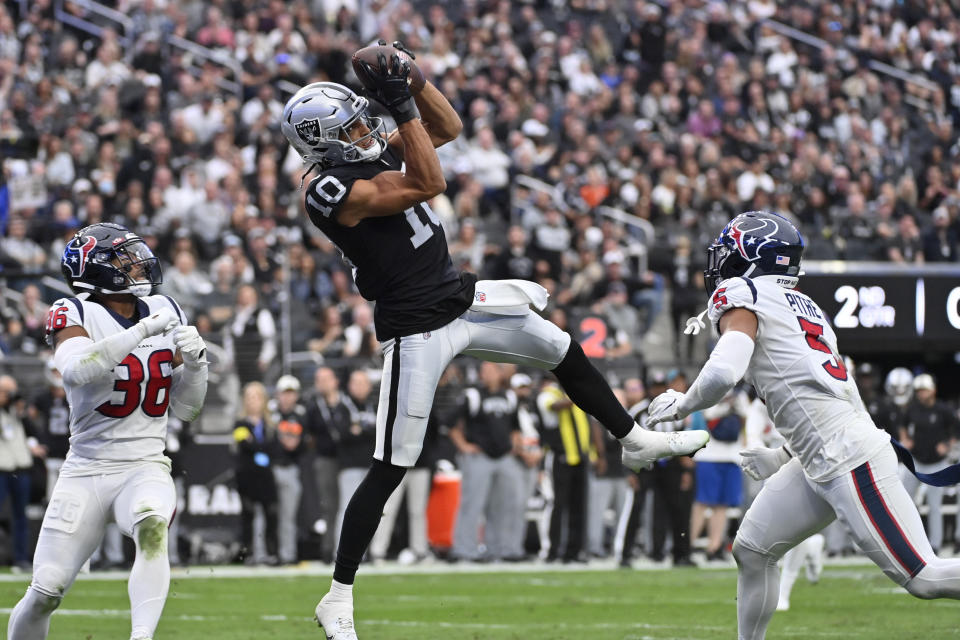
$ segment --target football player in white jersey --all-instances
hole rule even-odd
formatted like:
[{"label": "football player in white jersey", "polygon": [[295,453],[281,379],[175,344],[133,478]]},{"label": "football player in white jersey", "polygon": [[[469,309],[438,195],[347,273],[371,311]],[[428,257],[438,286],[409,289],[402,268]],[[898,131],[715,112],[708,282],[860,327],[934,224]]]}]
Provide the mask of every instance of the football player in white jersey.
[{"label": "football player in white jersey", "polygon": [[712,293],[707,312],[720,337],[708,361],[686,393],[667,391],[650,404],[648,424],[679,419],[718,402],[742,377],[753,385],[787,444],[775,449],[761,448],[744,451],[741,466],[756,480],[770,477],[746,513],[733,545],[738,568],[738,637],[742,640],[761,640],[778,601],[778,560],[786,551],[838,518],[850,532],[860,549],[897,583],[919,598],[960,597],[960,559],[938,559],[927,540],[919,514],[898,477],[898,458],[887,434],[875,426],[861,400],[855,384],[836,348],[836,337],[824,313],[810,298],[796,290],[804,239],[788,220],[768,212],[750,212],[734,217],[708,249],[707,286]]},{"label": "football player in white jersey", "polygon": [[204,342],[171,297],[148,294],[161,280],[160,264],[140,237],[119,225],[101,222],[79,230],[62,253],[61,268],[67,282],[78,296],[56,300],[49,312],[46,330],[55,350],[54,363],[62,375],[70,409],[70,448],[44,517],[34,557],[32,583],[13,611],[7,628],[10,640],[39,640],[47,637],[51,615],[104,535],[105,524],[114,521],[135,542],[136,552],[128,589],[131,604],[132,640],[141,640],[153,637],[167,596],[170,572],[167,550],[167,529],[177,502],[168,458],[164,454],[168,409],[185,422],[194,420],[201,410],[208,381]]}]

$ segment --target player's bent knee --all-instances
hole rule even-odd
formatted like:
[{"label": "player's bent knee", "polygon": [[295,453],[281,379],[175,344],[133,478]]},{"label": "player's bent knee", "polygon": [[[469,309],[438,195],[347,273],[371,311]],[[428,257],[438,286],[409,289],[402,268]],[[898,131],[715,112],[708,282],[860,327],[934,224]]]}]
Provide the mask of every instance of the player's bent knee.
[{"label": "player's bent knee", "polygon": [[732,546],[732,554],[738,566],[742,568],[750,568],[759,567],[765,565],[770,557],[770,554],[763,553],[746,546],[739,537],[736,537]]},{"label": "player's bent knee", "polygon": [[31,587],[28,602],[34,615],[46,617],[53,613],[59,606],[63,599],[63,595],[53,596]]},{"label": "player's bent knee", "polygon": [[137,546],[147,558],[153,558],[167,553],[167,528],[168,524],[166,519],[156,515],[151,515],[138,523],[135,528],[136,534]]},{"label": "player's bent knee", "polygon": [[69,580],[67,573],[62,568],[52,565],[38,565],[34,571],[33,581],[28,590],[32,597],[30,599],[31,607],[38,613],[48,613],[54,611],[60,604],[67,589]]}]

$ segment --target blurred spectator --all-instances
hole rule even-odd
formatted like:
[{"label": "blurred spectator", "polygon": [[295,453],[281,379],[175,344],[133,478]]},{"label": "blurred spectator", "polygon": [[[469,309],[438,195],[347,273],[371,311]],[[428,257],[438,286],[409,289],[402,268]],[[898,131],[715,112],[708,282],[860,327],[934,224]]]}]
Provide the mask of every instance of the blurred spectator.
[{"label": "blurred spectator", "polygon": [[353,322],[343,330],[344,340],[343,353],[345,357],[368,359],[376,358],[380,352],[379,344],[376,339],[376,335],[374,330],[372,306],[367,302],[361,302],[354,307],[352,313]]},{"label": "blurred spectator", "polygon": [[[905,418],[905,436],[903,443],[914,457],[917,471],[931,474],[947,465],[946,459],[958,436],[960,424],[954,411],[947,405],[937,399],[935,382],[931,374],[923,373],[913,379],[914,400],[907,408]],[[943,487],[924,486],[925,501],[928,507],[926,527],[931,546],[936,550],[941,548],[943,540],[943,519],[941,510],[943,495]],[[908,492],[919,503],[921,499],[919,481],[911,474],[903,473],[901,477]]]},{"label": "blurred spectator", "polygon": [[[587,505],[587,550],[591,557],[606,558],[616,549],[615,534],[622,520],[626,520],[630,503],[627,497],[630,487],[627,478],[628,470],[622,465],[621,458],[622,448],[618,440],[595,422],[592,426],[592,435],[597,454],[594,464],[594,472],[590,475]],[[607,521],[607,514],[610,510],[614,514],[608,536]],[[625,398],[621,390],[615,390],[621,398]]]},{"label": "blurred spectator", "polygon": [[[267,409],[268,396],[264,385],[258,381],[244,384],[240,415],[234,425],[233,436],[237,445],[236,464],[236,483],[241,502],[241,547],[237,559],[249,564],[275,563],[277,559],[277,508],[277,488],[271,468],[273,463],[271,456],[275,427],[269,420]],[[260,545],[254,538],[255,520],[259,510],[264,521],[265,540]]]},{"label": "blurred spectator", "polygon": [[24,271],[37,272],[43,267],[46,257],[43,248],[27,235],[28,227],[26,220],[19,216],[9,218],[4,237],[0,239],[0,249],[19,264]]},{"label": "blurred spectator", "polygon": [[36,438],[45,451],[44,462],[47,472],[46,481],[45,502],[49,501],[61,467],[69,449],[69,407],[63,385],[62,377],[55,367],[52,358],[46,362],[44,373],[46,387],[36,392],[28,408],[28,414],[37,431]]},{"label": "blurred spectator", "polygon": [[[455,559],[468,561],[505,559],[514,551],[518,495],[517,487],[523,485],[522,473],[512,454],[519,450],[521,437],[517,421],[517,397],[508,385],[506,365],[485,361],[480,364],[479,385],[465,389],[461,412],[456,424],[450,431],[450,437],[457,449],[457,463],[462,475],[462,494],[455,527],[452,554]],[[484,555],[481,546],[481,529],[482,543],[486,550]]]},{"label": "blurred spectator", "polygon": [[350,409],[343,401],[338,377],[331,367],[320,367],[315,371],[313,387],[306,401],[305,426],[312,442],[314,456],[312,464],[312,475],[317,493],[319,517],[323,520],[321,551],[321,558],[326,562],[332,561],[336,546],[333,534],[338,511],[338,473],[337,444],[341,432],[351,421]]},{"label": "blurred spectator", "polygon": [[522,372],[513,374],[510,379],[510,386],[517,398],[516,421],[520,436],[519,446],[514,453],[515,463],[520,469],[521,482],[518,487],[517,514],[510,519],[514,526],[514,532],[508,544],[505,559],[514,560],[526,558],[528,554],[525,545],[528,527],[527,516],[528,501],[534,494],[542,468],[544,453],[540,440],[541,426],[539,413],[536,404],[536,395],[532,380],[528,374]]},{"label": "blurred spectator", "polygon": [[901,217],[898,226],[898,232],[888,244],[887,253],[889,261],[897,263],[915,263],[920,264],[924,262],[923,244],[919,230],[913,216],[908,214]]},{"label": "blurred spectator", "polygon": [[258,294],[256,288],[250,285],[242,285],[237,292],[232,321],[225,327],[224,346],[232,355],[231,359],[235,364],[236,371],[242,385],[262,379],[278,351],[275,341],[277,331],[275,322],[269,310],[260,306]]},{"label": "blurred spectator", "polygon": [[547,557],[548,562],[562,559],[564,563],[584,561],[587,507],[588,471],[597,454],[592,447],[590,418],[568,398],[557,384],[548,382],[538,396],[537,403],[543,427],[543,441],[552,453],[552,471],[554,498],[550,524],[550,547]]},{"label": "blurred spectator", "polygon": [[[313,333],[315,337],[308,341],[307,348],[328,358],[338,358],[343,356],[346,344],[345,329],[340,311],[336,306],[326,306],[320,314],[320,321]],[[364,335],[361,333],[361,343]]]},{"label": "blurred spectator", "polygon": [[366,474],[376,445],[376,421],[377,397],[372,393],[373,387],[368,374],[363,370],[356,370],[350,373],[347,385],[347,393],[340,398],[349,412],[349,422],[339,422],[334,425],[338,428],[337,441],[337,456],[339,465],[338,482],[339,491],[338,498],[339,509],[337,515],[334,542],[338,544],[344,513],[353,494]]},{"label": "blurred spectator", "polygon": [[[667,532],[671,532],[670,549],[674,565],[689,565],[691,548],[690,525],[693,494],[695,488],[694,463],[690,456],[658,460],[653,466],[652,482],[654,494],[653,544],[650,557],[655,561],[663,561],[666,556]],[[685,375],[677,370],[672,370],[665,376],[664,385],[650,385],[649,396],[654,398],[667,388],[682,392],[686,391],[687,383]],[[687,421],[658,423],[655,428],[663,431],[682,430],[688,428]]]},{"label": "blurred spectator", "polygon": [[42,457],[47,453],[33,435],[32,428],[25,422],[24,407],[18,394],[18,385],[13,377],[3,374],[0,378],[0,506],[5,505],[8,494],[11,500],[12,544],[11,565],[18,571],[29,571],[28,526],[26,508],[30,498],[30,482],[34,456]]},{"label": "blurred spectator", "polygon": [[693,542],[699,538],[706,523],[707,537],[706,560],[724,560],[728,518],[727,509],[740,507],[743,501],[742,474],[739,464],[739,453],[745,446],[743,418],[747,410],[746,398],[737,392],[732,392],[714,407],[693,414],[691,428],[709,430],[711,438],[706,447],[694,454],[696,495],[691,514],[690,537]]},{"label": "blurred spectator", "polygon": [[687,318],[697,315],[704,308],[702,264],[693,255],[690,236],[682,235],[677,238],[672,267],[668,272],[667,279],[670,283],[671,297],[671,313],[674,335],[674,354],[679,362],[685,357],[688,362],[693,359],[693,346],[695,335],[683,335]]},{"label": "blurred spectator", "polygon": [[188,318],[194,318],[197,310],[203,308],[200,301],[214,292],[214,287],[206,275],[197,268],[196,258],[190,251],[179,251],[173,259],[173,269],[165,270],[161,287],[162,292],[178,301]]},{"label": "blurred spectator", "polygon": [[946,207],[941,205],[934,210],[932,216],[932,224],[923,235],[923,256],[925,262],[956,262],[958,257],[958,240],[956,227],[952,223],[949,211]]},{"label": "blurred spectator", "polygon": [[278,561],[285,565],[295,564],[298,559],[298,519],[302,489],[300,460],[306,448],[305,437],[306,410],[300,402],[300,381],[294,376],[288,374],[280,377],[277,382],[275,398],[268,403],[269,420],[275,427],[275,444],[272,457],[272,468],[277,490],[278,548]]}]

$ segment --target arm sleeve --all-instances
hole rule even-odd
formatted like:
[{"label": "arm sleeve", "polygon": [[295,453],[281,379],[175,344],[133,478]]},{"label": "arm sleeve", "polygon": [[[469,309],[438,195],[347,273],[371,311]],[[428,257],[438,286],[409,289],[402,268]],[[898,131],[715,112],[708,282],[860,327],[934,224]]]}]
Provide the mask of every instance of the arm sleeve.
[{"label": "arm sleeve", "polygon": [[82,386],[111,373],[116,365],[132,352],[145,337],[145,328],[139,323],[130,328],[95,342],[90,337],[80,336],[67,339],[58,345],[54,355],[54,364],[61,373],[65,384]]},{"label": "arm sleeve", "polygon": [[207,387],[208,370],[206,362],[198,362],[197,366],[184,364],[174,369],[173,374],[173,382],[171,393],[170,409],[177,418],[186,422],[192,422],[197,418],[203,406]]},{"label": "arm sleeve", "polygon": [[696,379],[685,394],[678,408],[681,416],[712,406],[721,400],[739,381],[745,373],[755,346],[754,340],[740,331],[728,331],[721,336],[713,350],[709,359]]}]

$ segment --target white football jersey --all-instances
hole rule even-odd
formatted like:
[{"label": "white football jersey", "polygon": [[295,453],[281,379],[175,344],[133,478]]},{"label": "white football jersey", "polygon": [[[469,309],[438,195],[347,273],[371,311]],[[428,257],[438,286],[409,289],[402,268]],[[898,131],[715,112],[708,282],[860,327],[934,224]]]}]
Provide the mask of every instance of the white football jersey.
[{"label": "white football jersey", "polygon": [[863,404],[851,373],[847,371],[836,347],[836,336],[826,316],[815,302],[803,293],[781,287],[771,278],[750,279],[740,277],[723,280],[712,295],[708,309],[710,319],[716,329],[722,314],[733,308],[745,308],[755,313],[758,320],[756,345],[745,376],[766,404],[768,414],[811,479],[819,481],[831,479],[860,465],[889,444],[889,436],[875,426]]},{"label": "white football jersey", "polygon": [[[61,473],[65,475],[81,475],[102,470],[113,463],[152,461],[166,461],[164,454],[175,348],[172,330],[166,335],[149,336],[115,367],[112,376],[106,376],[85,385],[64,385],[70,409],[70,450]],[[86,293],[79,296],[57,300],[49,311],[47,329],[49,333],[71,326],[81,326],[93,341],[97,341],[131,327],[134,323],[89,298]],[[173,299],[162,295],[138,298],[137,304],[140,317],[146,317],[165,307],[173,307],[182,324],[186,324],[186,317]]]}]

